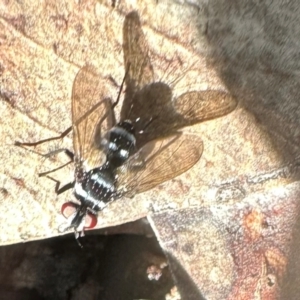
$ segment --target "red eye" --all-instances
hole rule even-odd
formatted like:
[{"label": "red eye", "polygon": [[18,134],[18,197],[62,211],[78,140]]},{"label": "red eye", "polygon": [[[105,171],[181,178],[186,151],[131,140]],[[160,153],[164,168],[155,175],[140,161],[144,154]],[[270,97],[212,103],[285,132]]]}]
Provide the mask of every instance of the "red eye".
[{"label": "red eye", "polygon": [[61,212],[63,216],[67,219],[73,215],[77,210],[79,206],[79,205],[76,204],[72,202],[67,202],[63,204],[61,208]]},{"label": "red eye", "polygon": [[88,212],[86,217],[85,222],[84,228],[92,229],[93,228],[97,225],[97,216],[89,212]]},{"label": "red eye", "polygon": [[[67,202],[62,205],[61,210],[62,215],[67,219],[73,216],[76,212],[79,207],[79,205],[75,203],[71,202]],[[97,216],[93,214],[90,212],[88,212],[85,218],[85,222],[84,227],[86,229],[90,229],[94,228],[97,224]]]}]

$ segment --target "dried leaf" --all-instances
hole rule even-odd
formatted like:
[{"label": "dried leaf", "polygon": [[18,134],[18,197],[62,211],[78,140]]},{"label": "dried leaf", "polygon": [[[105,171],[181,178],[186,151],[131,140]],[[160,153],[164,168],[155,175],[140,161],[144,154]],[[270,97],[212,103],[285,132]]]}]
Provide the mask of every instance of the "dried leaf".
[{"label": "dried leaf", "polygon": [[[297,299],[299,292],[299,184],[299,81],[297,76],[299,67],[297,41],[299,6],[295,1],[283,4],[275,1],[271,4],[242,2],[235,5],[211,1],[195,5],[145,1],[134,4],[121,1],[114,10],[110,4],[87,0],[66,5],[50,2],[42,6],[37,2],[3,2],[0,6],[0,80],[1,146],[0,203],[2,228],[0,238],[2,244],[45,238],[57,235],[57,229],[64,219],[59,213],[61,204],[72,198],[71,194],[60,196],[56,203],[53,182],[37,177],[38,172],[56,167],[65,161],[62,157],[47,159],[14,146],[14,140],[34,141],[56,135],[71,126],[71,95],[72,83],[79,68],[90,62],[106,78],[114,78],[114,82],[121,83],[124,73],[122,36],[124,16],[135,8],[139,13],[144,34],[149,46],[149,56],[158,88],[155,93],[163,86],[166,97],[175,99],[188,92],[208,90],[225,90],[222,80],[239,102],[238,109],[226,116],[185,129],[202,137],[204,148],[202,158],[190,171],[173,180],[134,198],[117,201],[101,213],[98,225],[102,227],[134,220],[151,213],[149,217],[162,246],[168,253],[179,288],[188,299],[199,299],[201,295],[208,299]],[[72,148],[71,137],[62,141],[36,147],[36,151],[46,153],[51,149]],[[56,173],[56,179],[68,182],[73,170],[69,167]],[[108,82],[107,87],[108,97],[116,100],[118,88]],[[207,54],[211,55],[211,64],[207,63]]]}]

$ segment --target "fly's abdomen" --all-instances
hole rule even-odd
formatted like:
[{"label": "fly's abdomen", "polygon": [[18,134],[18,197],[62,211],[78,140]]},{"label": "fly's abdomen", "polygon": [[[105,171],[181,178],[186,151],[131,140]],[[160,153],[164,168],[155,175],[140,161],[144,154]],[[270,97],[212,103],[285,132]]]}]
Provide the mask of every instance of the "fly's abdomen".
[{"label": "fly's abdomen", "polygon": [[85,174],[83,180],[75,183],[74,192],[76,198],[81,201],[82,204],[91,209],[95,211],[99,211],[103,209],[109,202],[113,201],[116,193],[114,174],[112,170],[109,165],[105,165],[105,166],[91,170]]}]

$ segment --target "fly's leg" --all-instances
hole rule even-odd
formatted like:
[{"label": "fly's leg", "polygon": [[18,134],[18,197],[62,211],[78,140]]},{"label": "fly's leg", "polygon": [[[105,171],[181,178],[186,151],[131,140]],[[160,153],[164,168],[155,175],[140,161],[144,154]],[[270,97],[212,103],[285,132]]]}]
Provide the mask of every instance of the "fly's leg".
[{"label": "fly's leg", "polygon": [[44,143],[47,142],[64,138],[67,135],[71,132],[72,128],[73,127],[69,127],[62,133],[59,136],[53,137],[46,139],[41,140],[36,142],[30,143],[26,143],[28,142],[23,143],[18,141],[15,141],[15,145],[18,146],[26,146],[33,147]]},{"label": "fly's leg", "polygon": [[117,105],[119,102],[121,93],[123,89],[124,84],[130,68],[130,63],[129,63],[126,68],[126,71],[120,87],[120,88],[117,99],[114,103],[112,103],[111,109],[114,109]]},{"label": "fly's leg", "polygon": [[50,141],[62,139],[72,131],[72,127],[69,127],[62,133],[58,136],[45,139],[35,142],[30,143],[26,142],[23,143],[18,141],[15,141],[15,145],[23,148],[34,153],[44,157],[48,158],[61,152],[65,152],[65,153],[70,159],[70,161],[63,165],[53,170],[37,174],[41,177],[45,176],[51,173],[63,168],[68,165],[72,162],[74,161],[74,155],[70,150],[66,149],[60,149],[52,151],[46,154],[42,154],[32,150],[25,148],[25,146],[31,147],[35,147],[36,146]]},{"label": "fly's leg", "polygon": [[74,182],[71,182],[67,184],[60,188],[60,181],[57,180],[52,177],[48,176],[49,174],[61,169],[73,162],[74,162],[74,153],[67,149],[59,149],[42,156],[49,157],[55,155],[61,152],[64,152],[70,159],[70,161],[63,165],[59,167],[46,172],[40,173],[39,172],[38,176],[41,177],[45,176],[50,179],[56,183],[55,190],[56,194],[58,195],[74,187]]},{"label": "fly's leg", "polygon": [[75,183],[76,182],[71,182],[65,185],[60,188],[60,186],[61,182],[57,180],[50,176],[45,176],[49,179],[55,182],[56,183],[55,188],[55,192],[57,195],[61,194],[66,191],[73,188]]},{"label": "fly's leg", "polygon": [[114,109],[118,104],[120,100],[121,93],[123,89],[124,84],[130,68],[130,62],[127,66],[127,68],[123,79],[121,84],[117,98],[115,102],[112,102],[111,99],[109,103],[110,105],[110,110],[112,113],[112,126],[115,126],[117,124],[115,116]]},{"label": "fly's leg", "polygon": [[38,176],[40,177],[47,176],[47,175],[63,168],[73,162],[74,162],[74,153],[67,149],[63,148],[64,149],[59,149],[52,151],[45,155],[41,155],[44,157],[48,158],[61,152],[64,152],[70,159],[70,161],[63,165],[59,167],[46,172],[39,173]]},{"label": "fly's leg", "polygon": [[[56,183],[55,190],[56,194],[60,194],[71,188],[73,188],[74,184],[73,182],[66,185],[61,188],[60,187],[60,182],[52,177],[48,176],[50,174],[54,172],[63,168],[73,162],[74,162],[74,153],[69,150],[65,148],[52,151],[46,154],[42,154],[32,150],[26,149],[28,148],[23,147],[24,144],[27,146],[34,146],[35,144],[39,145],[41,141],[40,141],[36,143],[25,143],[23,144],[17,145],[29,151],[39,155],[43,157],[48,158],[61,152],[64,152],[70,159],[70,161],[61,166],[56,168],[49,171],[43,172],[38,174],[39,177],[43,177],[45,176]],[[43,140],[46,141],[48,140]]]}]

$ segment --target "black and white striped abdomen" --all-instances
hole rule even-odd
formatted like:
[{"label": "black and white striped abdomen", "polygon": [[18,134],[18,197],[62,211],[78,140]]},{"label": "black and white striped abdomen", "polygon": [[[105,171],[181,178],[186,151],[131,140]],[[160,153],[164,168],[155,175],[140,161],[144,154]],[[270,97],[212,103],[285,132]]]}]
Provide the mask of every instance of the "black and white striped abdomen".
[{"label": "black and white striped abdomen", "polygon": [[113,169],[111,168],[109,164],[105,164],[104,166],[94,169],[84,174],[82,180],[75,182],[74,190],[74,194],[77,199],[84,205],[89,208],[95,211],[99,211],[103,209],[109,202],[113,201],[116,194],[115,181]]}]

